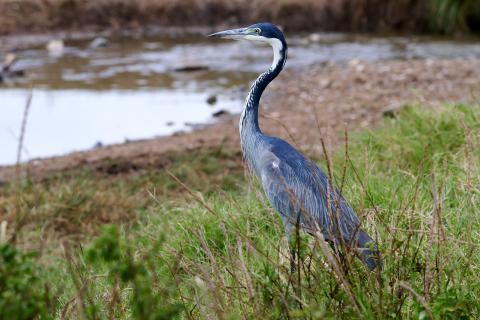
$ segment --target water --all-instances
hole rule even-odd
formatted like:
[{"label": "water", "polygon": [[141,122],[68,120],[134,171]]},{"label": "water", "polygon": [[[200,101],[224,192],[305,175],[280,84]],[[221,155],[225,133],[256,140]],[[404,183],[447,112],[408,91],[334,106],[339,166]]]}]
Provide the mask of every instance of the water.
[{"label": "water", "polygon": [[[128,90],[93,91],[68,89],[66,90],[35,90],[28,120],[28,124],[24,142],[25,147],[23,158],[29,159],[38,157],[62,154],[66,152],[89,149],[95,146],[118,143],[155,136],[168,135],[174,132],[190,130],[193,124],[210,122],[211,118],[210,112],[225,108],[229,110],[238,111],[239,106],[238,101],[226,100],[212,108],[202,107],[202,103],[206,98],[205,94],[143,90],[139,92]],[[15,162],[18,137],[18,130],[22,119],[21,106],[25,104],[26,96],[23,90],[11,90],[2,100],[2,111],[4,115],[0,120],[0,128],[5,129],[0,136],[2,147],[1,160],[7,164]]]},{"label": "water", "polygon": [[[236,113],[241,110],[243,97],[251,80],[269,65],[272,49],[247,42],[212,40],[201,37],[168,38],[150,37],[146,39],[121,38],[112,40],[107,48],[89,48],[89,41],[67,41],[62,55],[50,55],[43,45],[18,52],[19,61],[14,68],[27,70],[28,77],[0,87],[0,165],[11,164],[15,161],[19,130],[25,102],[30,86],[35,88],[22,156],[23,160],[59,155],[96,146],[167,135],[180,131],[192,130],[195,124],[205,124],[215,120],[212,114],[220,110]],[[460,42],[442,39],[355,36],[342,34],[323,34],[318,36],[289,36],[290,49],[287,67],[293,69],[307,68],[313,64],[328,61],[347,61],[353,59],[372,61],[393,59],[480,58],[480,44],[476,40]],[[179,68],[192,66],[201,69],[193,72],[175,72]],[[206,102],[211,95],[217,97],[217,102],[212,106]]]}]

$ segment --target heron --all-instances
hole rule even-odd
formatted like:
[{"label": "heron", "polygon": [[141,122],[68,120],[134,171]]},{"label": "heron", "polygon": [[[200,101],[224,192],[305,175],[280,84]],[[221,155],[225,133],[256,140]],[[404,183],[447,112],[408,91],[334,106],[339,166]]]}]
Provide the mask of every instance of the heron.
[{"label": "heron", "polygon": [[270,68],[261,74],[253,83],[247,96],[239,122],[240,142],[243,155],[248,167],[254,174],[262,186],[266,196],[281,218],[284,229],[290,248],[291,268],[295,266],[295,250],[290,242],[294,228],[298,226],[310,234],[317,234],[317,230],[333,247],[341,243],[356,254],[370,270],[374,270],[379,264],[379,253],[377,244],[369,235],[360,228],[360,221],[352,208],[340,192],[338,188],[334,187],[329,178],[317,165],[288,143],[282,139],[264,134],[259,125],[258,115],[260,99],[268,84],[274,80],[283,69],[287,58],[287,43],[283,32],[276,26],[270,23],[257,23],[248,27],[229,30],[213,33],[209,37],[240,40],[240,39],[269,44],[273,49],[273,62]]}]

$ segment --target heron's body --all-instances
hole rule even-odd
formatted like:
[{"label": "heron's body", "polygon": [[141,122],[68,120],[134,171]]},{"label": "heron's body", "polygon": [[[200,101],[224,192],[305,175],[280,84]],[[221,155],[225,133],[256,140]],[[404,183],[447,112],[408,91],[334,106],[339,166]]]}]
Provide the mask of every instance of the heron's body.
[{"label": "heron's body", "polygon": [[342,239],[346,245],[360,250],[360,256],[370,269],[374,269],[377,264],[375,257],[376,249],[372,253],[371,246],[377,247],[371,238],[360,229],[360,222],[351,207],[336,188],[332,186],[324,172],[312,161],[307,158],[284,140],[266,135],[261,131],[258,122],[258,108],[261,95],[267,86],[282,70],[287,57],[287,46],[283,33],[274,26],[268,23],[260,23],[247,28],[217,33],[212,36],[236,38],[266,42],[271,45],[274,51],[274,58],[271,68],[259,76],[252,86],[246,100],[244,109],[241,116],[239,125],[242,151],[249,167],[261,183],[267,197],[282,219],[286,234],[289,240],[292,227],[298,222],[309,233],[320,231],[326,240],[337,243]]}]

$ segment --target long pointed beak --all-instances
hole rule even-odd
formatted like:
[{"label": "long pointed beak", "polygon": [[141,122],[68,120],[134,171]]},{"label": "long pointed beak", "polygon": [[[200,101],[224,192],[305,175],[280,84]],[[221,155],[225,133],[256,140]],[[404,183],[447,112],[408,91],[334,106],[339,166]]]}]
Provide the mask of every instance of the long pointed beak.
[{"label": "long pointed beak", "polygon": [[247,28],[238,28],[240,29],[235,29],[218,32],[208,35],[208,37],[226,38],[231,39],[239,39],[244,38],[247,34],[248,36]]}]

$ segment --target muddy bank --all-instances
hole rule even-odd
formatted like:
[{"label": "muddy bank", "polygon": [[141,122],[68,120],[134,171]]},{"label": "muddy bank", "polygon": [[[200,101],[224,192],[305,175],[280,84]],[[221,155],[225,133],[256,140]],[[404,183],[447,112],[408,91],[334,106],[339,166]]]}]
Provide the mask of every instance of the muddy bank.
[{"label": "muddy bank", "polygon": [[0,2],[0,34],[41,32],[58,30],[112,29],[117,30],[145,28],[147,26],[198,26],[241,25],[261,21],[271,21],[290,31],[322,30],[351,31],[359,32],[364,31],[413,31],[420,32],[429,31],[431,27],[432,7],[429,1],[399,1],[365,0],[360,1],[340,0],[321,1],[315,0],[261,1],[257,0],[251,1],[242,0],[232,1],[217,0],[199,1],[195,0],[167,1],[140,0],[136,1],[122,0],[22,0],[6,0]]},{"label": "muddy bank", "polygon": [[[325,138],[331,147],[337,142],[342,131],[363,128],[377,124],[386,112],[390,115],[406,104],[419,104],[433,107],[439,103],[456,102],[477,102],[480,95],[480,75],[473,70],[480,70],[480,60],[421,60],[366,63],[354,60],[347,63],[337,64],[321,64],[311,68],[307,72],[291,71],[283,73],[269,88],[262,101],[261,112],[261,127],[266,133],[276,135],[286,139],[313,156],[321,155],[320,137]],[[87,166],[108,174],[115,174],[132,171],[145,167],[161,167],[169,161],[171,153],[186,152],[201,149],[208,149],[221,147],[235,150],[239,149],[238,126],[238,116],[226,117],[222,122],[191,133],[112,146],[90,151],[74,153],[68,156],[32,161],[25,166],[33,177],[40,178],[50,173],[70,169]],[[15,173],[15,167],[0,167],[0,180],[6,181],[12,179]]]}]

